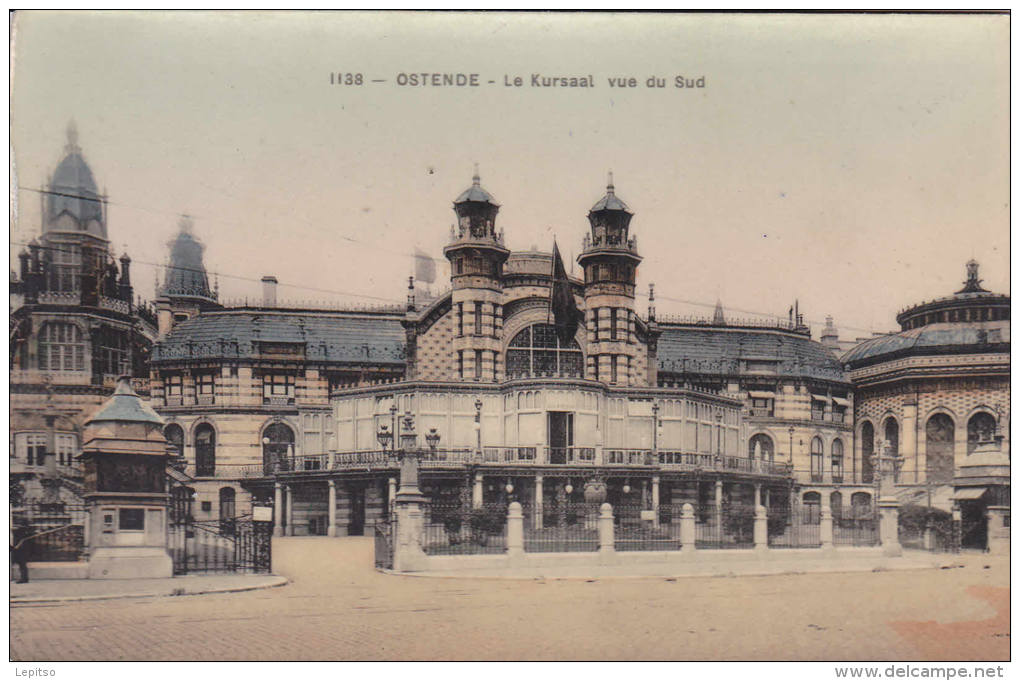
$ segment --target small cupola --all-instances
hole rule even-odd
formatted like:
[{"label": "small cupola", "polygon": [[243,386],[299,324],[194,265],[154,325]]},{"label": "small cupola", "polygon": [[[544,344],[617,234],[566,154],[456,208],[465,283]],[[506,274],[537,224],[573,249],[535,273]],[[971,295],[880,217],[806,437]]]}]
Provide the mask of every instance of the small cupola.
[{"label": "small cupola", "polygon": [[458,218],[458,239],[497,239],[495,228],[495,219],[500,207],[490,193],[481,187],[478,169],[476,164],[471,187],[460,194],[454,201],[454,210]]},{"label": "small cupola", "polygon": [[589,212],[588,217],[591,227],[591,246],[598,248],[612,247],[628,248],[628,239],[629,225],[633,214],[625,203],[616,196],[612,172],[610,171],[605,195],[598,201],[594,205]]}]

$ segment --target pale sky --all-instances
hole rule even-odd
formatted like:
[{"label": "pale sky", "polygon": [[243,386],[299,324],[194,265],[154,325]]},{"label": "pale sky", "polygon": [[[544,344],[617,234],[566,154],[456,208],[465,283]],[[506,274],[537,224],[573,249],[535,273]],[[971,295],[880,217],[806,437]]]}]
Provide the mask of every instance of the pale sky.
[{"label": "pale sky", "polygon": [[[502,206],[498,220],[510,248],[551,250],[554,234],[565,257],[577,257],[589,209],[603,195],[608,169],[614,172],[617,194],[631,206],[640,255],[638,310],[645,313],[648,282],[656,283],[658,312],[709,315],[718,296],[726,308],[783,316],[796,297],[808,322],[819,323],[832,313],[844,339],[894,327],[898,309],[960,289],[966,260],[976,257],[987,289],[1009,291],[1009,24],[1006,16],[578,15],[291,13],[25,13],[15,16],[12,98],[12,187],[40,189],[61,158],[68,121],[75,119],[85,157],[110,199],[108,232],[115,250],[131,254],[136,292],[151,300],[157,263],[163,263],[180,213],[191,214],[224,298],[258,297],[260,276],[277,275],[282,299],[403,300],[415,245],[440,259],[453,219],[451,202],[468,184],[477,161],[483,185]],[[16,188],[14,243],[39,234],[39,194]],[[479,73],[480,87],[399,87],[398,73]],[[594,89],[531,88],[531,75],[594,77]],[[330,72],[363,73],[364,86],[330,86]],[[673,88],[676,75],[705,79],[705,88]],[[607,78],[635,77],[638,88],[610,88]],[[523,88],[503,87],[504,75],[523,77]],[[649,76],[665,78],[667,88],[646,88]]]}]

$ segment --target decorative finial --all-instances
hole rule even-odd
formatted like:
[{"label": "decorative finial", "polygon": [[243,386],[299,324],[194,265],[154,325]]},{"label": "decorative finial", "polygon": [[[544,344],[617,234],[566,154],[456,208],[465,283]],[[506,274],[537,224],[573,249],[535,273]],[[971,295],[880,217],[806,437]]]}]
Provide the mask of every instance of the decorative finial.
[{"label": "decorative finial", "polygon": [[609,170],[608,173],[607,191],[609,194],[613,194],[615,190],[613,174],[613,170]]},{"label": "decorative finial", "polygon": [[78,130],[74,119],[71,119],[68,124],[66,131],[67,143],[67,149],[70,151],[78,149]]},{"label": "decorative finial", "polygon": [[979,263],[973,258],[966,263],[967,279],[964,283],[964,288],[956,293],[967,293],[988,292],[980,286],[982,281],[979,277]]},{"label": "decorative finial", "polygon": [[655,284],[650,282],[649,286],[649,290],[648,319],[651,322],[656,320],[655,298],[654,294],[654,290]]},{"label": "decorative finial", "polygon": [[472,180],[474,186],[479,186],[480,184],[479,164],[476,161],[474,164],[474,171]]}]

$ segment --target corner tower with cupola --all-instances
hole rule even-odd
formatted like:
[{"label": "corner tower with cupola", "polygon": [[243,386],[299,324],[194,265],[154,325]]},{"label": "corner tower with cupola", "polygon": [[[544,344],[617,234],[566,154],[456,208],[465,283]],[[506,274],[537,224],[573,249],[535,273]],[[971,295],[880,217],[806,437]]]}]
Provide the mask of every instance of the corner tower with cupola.
[{"label": "corner tower with cupola", "polygon": [[637,267],[642,259],[637,253],[636,239],[629,236],[629,227],[633,214],[624,202],[616,196],[611,172],[606,193],[591,209],[588,215],[591,231],[584,239],[583,250],[577,260],[584,272],[584,292],[588,337],[587,378],[617,385],[644,385],[646,377],[638,374],[635,360],[637,353],[637,321],[634,309],[635,284]]},{"label": "corner tower with cupola", "polygon": [[455,327],[452,345],[459,379],[494,383],[502,373],[501,341],[502,331],[502,268],[511,252],[504,246],[502,233],[496,231],[495,220],[499,207],[490,194],[481,187],[477,167],[471,185],[453,203],[458,225],[452,229],[450,243],[444,248],[444,254],[451,264],[452,306]]}]

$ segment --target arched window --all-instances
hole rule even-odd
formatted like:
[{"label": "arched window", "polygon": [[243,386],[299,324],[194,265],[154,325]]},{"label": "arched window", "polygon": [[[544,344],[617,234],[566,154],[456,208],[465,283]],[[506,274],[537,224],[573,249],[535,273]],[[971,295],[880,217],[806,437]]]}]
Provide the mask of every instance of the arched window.
[{"label": "arched window", "polygon": [[768,462],[774,462],[774,445],[772,440],[768,435],[762,434],[755,434],[749,441],[749,458],[753,460]]},{"label": "arched window", "polygon": [[838,520],[842,518],[843,514],[843,504],[842,493],[838,491],[835,491],[830,494],[830,509],[833,520]]},{"label": "arched window", "polygon": [[994,416],[987,412],[978,412],[972,416],[968,422],[967,429],[967,451],[968,455],[972,453],[976,447],[980,444],[994,441],[996,426],[996,420]]},{"label": "arched window", "polygon": [[819,492],[806,492],[803,497],[803,520],[804,524],[815,525],[820,524],[821,496]]},{"label": "arched window", "polygon": [[[890,417],[886,419],[884,427],[886,452],[889,456],[898,456],[899,452],[899,425],[895,418]],[[898,482],[899,469],[897,466],[894,470],[894,482]]]},{"label": "arched window", "polygon": [[81,330],[74,324],[58,322],[48,322],[41,327],[38,338],[39,342],[38,365],[40,370],[49,371],[84,371],[85,344]]},{"label": "arched window", "polygon": [[264,430],[263,437],[263,460],[264,470],[267,475],[275,471],[279,465],[285,470],[285,466],[290,463],[288,457],[293,455],[293,448],[295,437],[293,430],[284,423],[273,423]]},{"label": "arched window", "polygon": [[844,446],[840,439],[833,440],[831,451],[831,460],[832,482],[839,483],[843,481],[844,459]]},{"label": "arched window", "polygon": [[576,341],[571,340],[568,346],[561,345],[554,326],[549,324],[536,324],[522,330],[511,340],[506,355],[506,372],[508,379],[535,376],[550,376],[583,377],[583,355]]},{"label": "arched window", "polygon": [[811,470],[811,482],[821,482],[823,477],[824,464],[823,451],[823,443],[820,437],[814,437],[811,442],[810,460]]},{"label": "arched window", "polygon": [[861,432],[861,451],[862,457],[861,461],[862,483],[873,483],[874,469],[872,458],[874,451],[874,427],[870,422],[866,422],[862,425]]},{"label": "arched window", "polygon": [[235,518],[235,503],[236,495],[235,490],[231,487],[224,487],[219,490],[219,519],[222,521]]},{"label": "arched window", "polygon": [[928,421],[926,425],[926,474],[928,482],[943,483],[951,483],[954,476],[954,467],[955,425],[951,417],[944,413],[936,413]]},{"label": "arched window", "polygon": [[866,492],[856,492],[851,495],[851,508],[854,518],[863,518],[871,516],[872,512],[872,500],[871,495]]},{"label": "arched window", "polygon": [[180,425],[172,423],[164,426],[164,435],[168,444],[174,451],[175,455],[182,456],[184,451],[184,432]]},{"label": "arched window", "polygon": [[215,476],[215,432],[211,425],[207,424],[202,424],[195,430],[195,458],[196,476],[207,477]]}]

